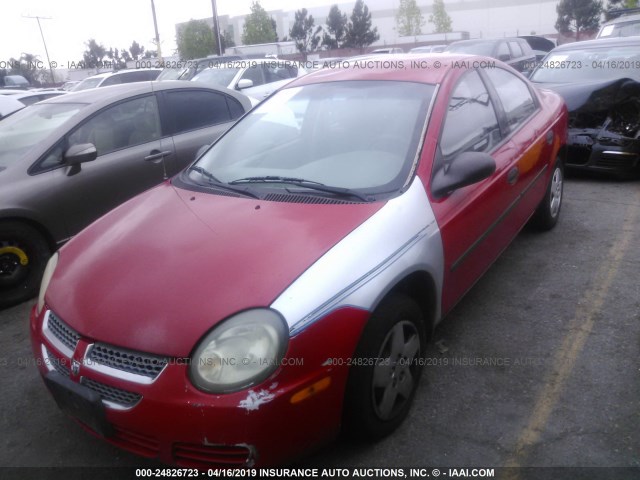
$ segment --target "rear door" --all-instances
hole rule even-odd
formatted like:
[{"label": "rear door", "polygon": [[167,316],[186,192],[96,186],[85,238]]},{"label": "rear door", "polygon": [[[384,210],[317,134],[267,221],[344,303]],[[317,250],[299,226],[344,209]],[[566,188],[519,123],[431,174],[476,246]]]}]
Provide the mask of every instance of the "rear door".
[{"label": "rear door", "polygon": [[192,162],[198,150],[204,145],[211,144],[239,118],[245,113],[245,107],[236,99],[221,92],[201,89],[180,89],[162,91],[163,100],[161,106],[163,121],[171,133],[172,148],[176,151],[175,160],[168,174],[173,175]]}]

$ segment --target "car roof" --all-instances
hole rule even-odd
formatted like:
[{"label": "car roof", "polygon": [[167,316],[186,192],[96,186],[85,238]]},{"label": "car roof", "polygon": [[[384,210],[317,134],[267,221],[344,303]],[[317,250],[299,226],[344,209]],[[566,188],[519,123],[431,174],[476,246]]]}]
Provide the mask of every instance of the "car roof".
[{"label": "car roof", "polygon": [[285,88],[295,87],[303,85],[339,81],[377,80],[396,81],[406,81],[430,84],[440,84],[450,70],[447,65],[451,66],[455,61],[462,62],[468,62],[470,58],[481,61],[494,62],[498,60],[482,56],[473,56],[461,54],[437,53],[423,53],[415,54],[405,53],[403,54],[382,54],[373,56],[350,59],[345,59],[345,63],[357,62],[360,64],[364,63],[365,68],[347,68],[325,69],[310,73],[291,82]]},{"label": "car roof", "polygon": [[146,68],[144,69],[125,69],[116,71],[106,72],[99,73],[86,78],[87,79],[103,78],[120,75],[134,71],[138,71],[142,70],[147,71],[162,71],[162,68]]},{"label": "car roof", "polygon": [[238,92],[222,87],[215,86],[198,82],[174,80],[159,81],[146,81],[121,84],[95,89],[82,90],[77,92],[71,92],[45,100],[39,103],[65,103],[102,104],[107,104],[136,95],[140,95],[156,91],[173,90],[181,89],[186,90],[195,88],[208,90],[212,90],[224,93],[237,99],[244,104],[246,101],[246,96]]},{"label": "car roof", "polygon": [[626,37],[603,38],[591,40],[569,43],[563,45],[555,48],[552,52],[564,51],[587,48],[607,47],[626,46],[640,46],[640,36],[632,36]]},{"label": "car roof", "polygon": [[493,44],[502,41],[525,41],[524,39],[517,37],[501,37],[499,38],[476,39],[462,40],[453,42],[448,46],[461,45],[466,45],[487,44]]},{"label": "car roof", "polygon": [[622,15],[608,21],[602,24],[602,27],[609,25],[614,25],[614,24],[630,22],[636,21],[640,20],[640,13],[626,14],[623,13]]}]

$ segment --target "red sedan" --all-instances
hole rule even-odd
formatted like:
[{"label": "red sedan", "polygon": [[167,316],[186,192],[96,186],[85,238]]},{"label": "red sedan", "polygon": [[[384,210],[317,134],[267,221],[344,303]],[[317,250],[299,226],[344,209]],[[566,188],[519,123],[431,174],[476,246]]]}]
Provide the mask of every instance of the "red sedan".
[{"label": "red sedan", "polygon": [[497,61],[475,57],[396,55],[315,72],[291,83],[250,112],[180,175],[113,210],[75,237],[50,260],[31,320],[32,345],[43,376],[58,405],[93,433],[126,450],[181,466],[198,468],[282,464],[345,431],[373,440],[390,433],[406,418],[420,378],[426,342],[435,327],[529,221],[546,230],[556,225],[561,208],[567,113],[562,99],[552,92],[535,89],[523,76]]}]

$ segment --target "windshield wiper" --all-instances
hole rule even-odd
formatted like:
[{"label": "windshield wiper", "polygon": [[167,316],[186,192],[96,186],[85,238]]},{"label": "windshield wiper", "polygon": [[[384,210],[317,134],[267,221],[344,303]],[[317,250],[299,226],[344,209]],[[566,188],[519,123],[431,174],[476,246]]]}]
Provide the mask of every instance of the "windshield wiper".
[{"label": "windshield wiper", "polygon": [[278,183],[291,184],[305,188],[338,195],[356,197],[364,202],[368,202],[371,200],[363,195],[353,190],[347,188],[330,186],[324,184],[320,182],[299,178],[292,177],[272,176],[253,176],[234,180],[228,183],[232,185],[248,183]]},{"label": "windshield wiper", "polygon": [[224,183],[219,180],[210,172],[202,167],[196,165],[192,165],[186,171],[194,171],[200,174],[209,180],[209,184],[219,188],[231,191],[254,198],[259,199],[259,196],[255,194],[250,192],[244,188],[236,188],[229,184]]}]

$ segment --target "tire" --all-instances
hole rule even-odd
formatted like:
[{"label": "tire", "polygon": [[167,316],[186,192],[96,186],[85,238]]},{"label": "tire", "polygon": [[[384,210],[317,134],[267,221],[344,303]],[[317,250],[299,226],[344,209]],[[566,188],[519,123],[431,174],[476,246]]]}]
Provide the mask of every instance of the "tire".
[{"label": "tire", "polygon": [[426,346],[424,323],[421,310],[415,302],[405,295],[393,295],[384,300],[374,312],[364,330],[354,356],[347,383],[343,416],[344,433],[351,438],[362,440],[375,440],[385,437],[397,429],[407,416],[421,376],[423,364],[422,359]]},{"label": "tire", "polygon": [[47,262],[52,252],[42,235],[34,228],[27,224],[16,221],[0,222],[0,308],[4,308],[27,300],[37,295],[41,279]]},{"label": "tire", "polygon": [[557,161],[554,166],[550,180],[544,197],[531,219],[531,225],[538,230],[545,231],[551,230],[557,224],[562,204],[564,177],[564,168],[561,161]]}]

